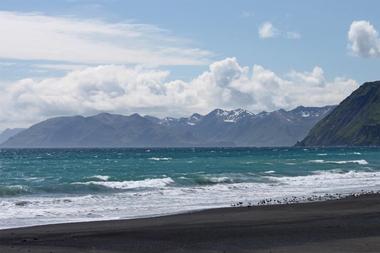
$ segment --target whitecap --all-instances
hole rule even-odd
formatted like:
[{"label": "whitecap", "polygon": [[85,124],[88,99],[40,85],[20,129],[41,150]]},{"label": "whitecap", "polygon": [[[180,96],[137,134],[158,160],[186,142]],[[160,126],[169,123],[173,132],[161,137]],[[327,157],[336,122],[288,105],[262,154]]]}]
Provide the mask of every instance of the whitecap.
[{"label": "whitecap", "polygon": [[378,181],[380,177],[380,172],[370,172],[356,171],[352,170],[345,172],[337,170],[332,170],[330,171],[315,171],[313,174],[304,176],[284,177],[267,177],[274,181],[282,183],[293,189],[307,188],[309,187],[315,191],[319,190],[320,191],[332,190],[335,191],[339,189],[350,189],[366,187],[374,187],[378,186]]},{"label": "whitecap", "polygon": [[207,180],[208,178],[209,182],[214,183],[228,183],[234,181],[228,177],[208,177]]},{"label": "whitecap", "polygon": [[108,181],[110,178],[110,176],[104,175],[95,175],[88,178],[93,179],[98,179],[102,181]]},{"label": "whitecap", "polygon": [[310,160],[307,162],[314,163],[325,163],[325,161],[320,159],[316,159],[318,160]]},{"label": "whitecap", "polygon": [[150,158],[149,159],[149,160],[160,161],[167,161],[173,159],[169,157],[152,157]]},{"label": "whitecap", "polygon": [[365,160],[363,159],[359,160],[353,160],[337,161],[333,161],[317,160],[310,160],[307,162],[316,163],[325,163],[340,164],[344,164],[355,163],[361,165],[366,165],[370,164]]},{"label": "whitecap", "polygon": [[364,159],[360,160],[356,160],[340,161],[335,161],[332,163],[343,164],[352,163],[356,163],[362,165],[366,165],[369,163],[365,160]]},{"label": "whitecap", "polygon": [[28,181],[41,182],[45,180],[44,178],[38,177],[26,177],[22,178],[19,178],[26,181]]},{"label": "whitecap", "polygon": [[226,176],[206,176],[202,175],[202,176],[195,178],[195,180],[198,184],[202,185],[213,184],[233,183],[234,181],[234,179]]},{"label": "whitecap", "polygon": [[98,185],[113,189],[121,189],[125,190],[127,189],[148,188],[157,188],[164,187],[174,182],[173,178],[167,177],[165,178],[159,178],[147,179],[135,181],[101,181],[79,182],[75,182],[72,184],[97,185]]}]

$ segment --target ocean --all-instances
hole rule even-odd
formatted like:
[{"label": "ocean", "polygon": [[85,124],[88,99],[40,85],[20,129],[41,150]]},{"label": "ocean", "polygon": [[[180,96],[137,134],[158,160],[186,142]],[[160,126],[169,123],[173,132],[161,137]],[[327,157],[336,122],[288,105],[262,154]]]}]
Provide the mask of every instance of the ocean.
[{"label": "ocean", "polygon": [[0,229],[6,228],[58,223],[156,216],[209,208],[235,206],[240,202],[244,205],[254,205],[265,199],[279,200],[297,198],[306,202],[312,195],[314,200],[329,195],[359,193],[363,191],[380,191],[380,148],[182,148],[163,148],[160,149],[0,149]]}]

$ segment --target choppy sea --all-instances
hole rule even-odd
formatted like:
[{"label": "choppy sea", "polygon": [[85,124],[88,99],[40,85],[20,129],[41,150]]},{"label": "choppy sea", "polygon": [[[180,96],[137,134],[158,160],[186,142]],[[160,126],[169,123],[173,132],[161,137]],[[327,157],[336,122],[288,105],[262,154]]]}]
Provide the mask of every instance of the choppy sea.
[{"label": "choppy sea", "polygon": [[308,196],[325,196],[325,194],[346,194],[380,190],[380,148],[199,148],[169,149],[0,149],[0,229],[5,228],[57,223],[114,219],[154,216],[217,207],[227,207],[239,202],[254,204],[264,199],[281,199],[295,197],[307,199]]}]

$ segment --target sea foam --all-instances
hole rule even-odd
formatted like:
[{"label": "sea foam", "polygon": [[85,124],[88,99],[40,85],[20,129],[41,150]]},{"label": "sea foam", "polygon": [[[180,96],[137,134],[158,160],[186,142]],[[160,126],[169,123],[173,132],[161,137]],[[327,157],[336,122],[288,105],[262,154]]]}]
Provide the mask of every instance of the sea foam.
[{"label": "sea foam", "polygon": [[165,177],[167,178],[161,178],[147,179],[135,181],[98,181],[80,182],[76,182],[72,184],[96,185],[98,185],[113,189],[120,189],[124,190],[128,189],[147,188],[157,188],[164,187],[172,183],[174,183],[173,179],[169,177]]},{"label": "sea foam", "polygon": [[[301,176],[282,176],[266,175],[268,181],[264,182],[221,183],[187,186],[180,186],[172,185],[173,179],[169,177],[148,179],[137,181],[105,181],[83,182],[87,184],[101,184],[107,187],[127,189],[142,187],[147,187],[140,191],[127,191],[101,195],[69,196],[36,196],[4,199],[0,204],[2,212],[0,219],[0,228],[26,226],[42,224],[122,218],[132,218],[166,214],[192,210],[229,206],[237,201],[256,203],[263,199],[282,199],[292,197],[312,196],[333,193],[349,194],[366,190],[379,190],[380,172],[330,170],[332,171],[316,171],[312,174]],[[215,181],[223,181],[222,176]]]},{"label": "sea foam", "polygon": [[367,161],[363,159],[359,160],[352,160],[336,161],[329,161],[318,159],[314,160],[309,160],[309,162],[314,163],[324,163],[329,164],[327,163],[334,164],[344,164],[355,163],[361,165],[368,165],[368,163]]}]

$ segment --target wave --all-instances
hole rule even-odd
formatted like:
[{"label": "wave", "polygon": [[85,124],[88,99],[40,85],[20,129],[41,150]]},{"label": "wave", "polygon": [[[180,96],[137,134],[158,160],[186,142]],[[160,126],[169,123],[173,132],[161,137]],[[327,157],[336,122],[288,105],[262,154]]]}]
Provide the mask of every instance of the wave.
[{"label": "wave", "polygon": [[344,164],[355,163],[361,165],[368,165],[369,163],[365,160],[364,159],[358,160],[354,160],[338,161],[327,161],[319,159],[315,160],[310,160],[307,162],[316,163],[325,163],[329,164],[327,163],[334,164]]},{"label": "wave", "polygon": [[209,177],[207,178],[208,177],[204,178],[206,182],[217,183],[233,183],[234,181],[234,180],[228,177]]},{"label": "wave", "polygon": [[153,157],[149,158],[149,160],[160,161],[165,161],[172,160],[172,158],[168,157]]},{"label": "wave", "polygon": [[315,160],[310,160],[307,162],[312,163],[326,163],[326,161],[321,159],[317,159]]},{"label": "wave", "polygon": [[194,182],[200,185],[214,184],[229,183],[233,183],[237,181],[232,178],[224,176],[219,177],[215,176],[199,176],[197,177],[192,180],[196,181]]},{"label": "wave", "polygon": [[14,196],[23,194],[30,193],[29,188],[25,186],[19,185],[11,185],[9,186],[0,186],[0,197]]},{"label": "wave", "polygon": [[175,183],[173,179],[169,177],[165,177],[167,178],[161,178],[147,179],[135,181],[99,181],[79,182],[75,182],[71,184],[84,185],[97,185],[112,189],[116,189],[125,190],[129,189],[148,188],[161,188],[173,183]]},{"label": "wave", "polygon": [[[214,207],[227,207],[238,201],[255,204],[265,199],[282,200],[297,197],[306,201],[311,196],[323,196],[337,193],[341,196],[351,193],[359,193],[363,190],[373,190],[378,191],[380,187],[380,171],[371,172],[367,171],[345,171],[340,169],[327,171],[314,171],[313,174],[298,176],[265,175],[268,181],[250,182],[245,181],[248,174],[226,174],[218,176],[214,175],[203,175],[203,180],[208,184],[200,185],[165,187],[159,187],[172,184],[173,180],[169,177],[147,179],[138,181],[123,181],[119,182],[107,181],[94,181],[92,185],[82,185],[91,183],[89,182],[71,185],[72,188],[81,187],[85,188],[96,187],[108,189],[112,192],[115,190],[102,186],[127,188],[139,186],[158,187],[148,191],[121,191],[111,194],[87,194],[83,196],[51,195],[8,198],[0,201],[0,207],[2,211],[0,219],[0,228],[51,223],[74,222],[105,219],[134,218],[145,216],[152,216]],[[253,174],[250,179],[254,179],[257,174]],[[194,180],[186,175],[185,179]]]},{"label": "wave", "polygon": [[264,172],[266,174],[272,174],[276,172],[273,170],[269,170]]},{"label": "wave", "polygon": [[367,165],[368,163],[366,160],[362,159],[363,160],[359,160],[343,161],[337,161],[334,163],[340,164],[355,163],[362,165]]},{"label": "wave", "polygon": [[110,176],[102,175],[95,175],[88,178],[91,179],[95,179],[103,181],[108,181],[110,178]]},{"label": "wave", "polygon": [[361,171],[349,170],[351,171],[334,170],[329,171],[314,171],[314,173],[310,175],[303,176],[283,177],[273,177],[275,176],[268,177],[274,182],[278,182],[286,185],[289,187],[297,189],[297,188],[301,187],[305,188],[309,187],[314,190],[329,189],[334,190],[341,188],[369,187],[378,187],[378,180],[380,180],[380,172]]},{"label": "wave", "polygon": [[345,156],[352,155],[361,155],[361,153],[359,152],[350,152],[346,153],[338,153],[337,155]]}]

